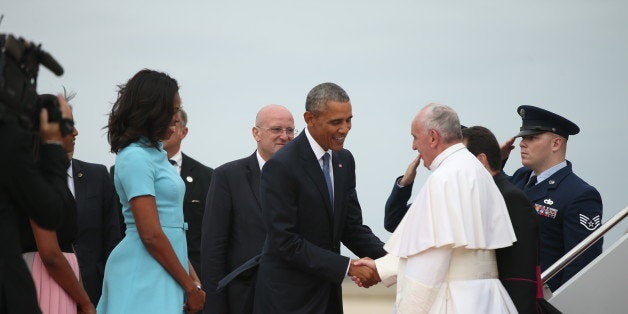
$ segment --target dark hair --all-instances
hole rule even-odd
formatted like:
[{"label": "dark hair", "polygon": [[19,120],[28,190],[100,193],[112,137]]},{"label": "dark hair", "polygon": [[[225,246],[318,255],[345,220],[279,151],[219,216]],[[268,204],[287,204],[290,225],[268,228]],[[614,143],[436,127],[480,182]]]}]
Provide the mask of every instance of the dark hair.
[{"label": "dark hair", "polygon": [[315,114],[322,112],[325,108],[327,102],[331,101],[335,101],[344,103],[350,101],[348,94],[339,86],[333,83],[327,82],[328,83],[323,83],[316,86],[309,92],[306,98],[305,110],[311,112]]},{"label": "dark hair", "polygon": [[174,114],[174,100],[179,88],[176,80],[164,73],[146,69],[137,72],[125,85],[119,85],[118,97],[113,106],[109,116],[108,129],[108,140],[111,146],[111,152],[116,153],[130,144],[136,141],[142,136],[147,137],[153,147],[158,148],[158,142],[167,130]]},{"label": "dark hair", "polygon": [[466,142],[467,149],[475,156],[479,155],[480,153],[484,153],[487,157],[489,165],[492,170],[497,171],[501,169],[501,153],[499,145],[493,133],[487,128],[480,126],[474,126],[468,128],[462,129],[463,138]]}]

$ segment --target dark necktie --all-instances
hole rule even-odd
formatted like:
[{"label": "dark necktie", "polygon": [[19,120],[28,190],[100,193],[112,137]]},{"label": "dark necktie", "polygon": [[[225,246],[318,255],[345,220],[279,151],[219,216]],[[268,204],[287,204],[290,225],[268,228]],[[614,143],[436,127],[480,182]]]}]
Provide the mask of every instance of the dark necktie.
[{"label": "dark necktie", "polygon": [[529,182],[525,185],[525,189],[528,189],[536,185],[537,181],[537,177],[536,175],[532,175],[529,180]]},{"label": "dark necktie", "polygon": [[328,191],[330,197],[331,207],[333,209],[334,198],[333,193],[334,195],[330,172],[330,157],[329,153],[325,153],[322,158],[323,162],[323,171],[327,185]]},{"label": "dark necktie", "polygon": [[167,161],[169,161],[171,165],[176,166],[176,164],[177,164],[175,160],[170,159]]}]

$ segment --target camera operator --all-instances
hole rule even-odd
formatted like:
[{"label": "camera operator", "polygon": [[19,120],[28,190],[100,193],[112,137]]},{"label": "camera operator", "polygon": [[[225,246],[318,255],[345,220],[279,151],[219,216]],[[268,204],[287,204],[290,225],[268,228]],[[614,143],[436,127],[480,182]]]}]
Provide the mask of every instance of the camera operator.
[{"label": "camera operator", "polygon": [[[48,111],[44,107],[39,114],[39,123],[36,131],[29,127],[29,121],[25,121],[23,113],[9,107],[0,101],[0,164],[0,313],[41,313],[39,309],[32,277],[23,259],[18,226],[18,216],[27,216],[40,227],[53,231],[62,223],[64,207],[75,205],[67,186],[67,170],[69,161],[62,146],[62,135],[59,122],[49,122]],[[71,115],[70,108],[63,97],[57,96],[62,119],[70,119]]]}]

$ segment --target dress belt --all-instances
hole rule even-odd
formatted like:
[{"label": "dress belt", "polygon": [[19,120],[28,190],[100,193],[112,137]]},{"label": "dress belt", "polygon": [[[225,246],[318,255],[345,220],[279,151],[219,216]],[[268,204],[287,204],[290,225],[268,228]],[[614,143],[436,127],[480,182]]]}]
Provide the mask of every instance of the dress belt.
[{"label": "dress belt", "polygon": [[[188,224],[189,223],[185,222],[181,224],[161,224],[161,227],[164,228],[175,228],[179,229],[188,230]],[[127,228],[136,228],[136,224],[134,223],[127,223]]]}]

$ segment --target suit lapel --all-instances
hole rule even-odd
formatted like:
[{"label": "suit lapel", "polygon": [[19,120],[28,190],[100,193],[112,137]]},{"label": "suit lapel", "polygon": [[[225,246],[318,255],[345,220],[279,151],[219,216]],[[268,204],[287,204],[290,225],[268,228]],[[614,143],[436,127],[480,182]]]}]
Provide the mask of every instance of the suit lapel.
[{"label": "suit lapel", "polygon": [[86,177],[85,170],[83,166],[79,160],[73,159],[72,162],[72,173],[74,185],[75,198],[77,203],[77,207],[79,207],[79,202],[83,203],[81,197],[76,196],[86,195],[87,190],[86,182],[87,178]]},{"label": "suit lapel", "polygon": [[256,153],[253,153],[248,159],[246,166],[246,177],[253,194],[258,204],[258,208],[261,208],[260,195],[260,181],[261,173],[260,171]]},{"label": "suit lapel", "polygon": [[302,132],[295,140],[299,146],[300,154],[302,161],[303,167],[306,173],[310,178],[323,198],[326,209],[330,219],[333,217],[329,194],[327,189],[327,185],[321,168],[319,163],[315,156],[313,151],[304,132]]},{"label": "suit lapel", "polygon": [[196,178],[193,175],[193,169],[195,165],[191,163],[189,157],[182,153],[182,162],[180,175],[184,182],[186,188],[185,191],[185,195],[184,200],[188,200],[190,196],[190,192],[194,184]]},{"label": "suit lapel", "polygon": [[76,205],[77,215],[77,223],[80,225],[87,225],[90,218],[90,214],[83,212],[86,207],[84,197],[88,196],[88,181],[90,179],[83,165],[79,160],[73,159],[72,162],[72,172],[74,187],[74,192]]},{"label": "suit lapel", "polygon": [[334,227],[334,239],[337,236],[342,220],[341,218],[344,210],[343,201],[345,197],[344,193],[346,189],[346,178],[347,180],[346,169],[347,165],[344,164],[344,160],[342,160],[339,153],[333,151],[332,156],[332,165],[333,169],[334,181],[334,209],[333,213],[334,221],[333,219]]}]

